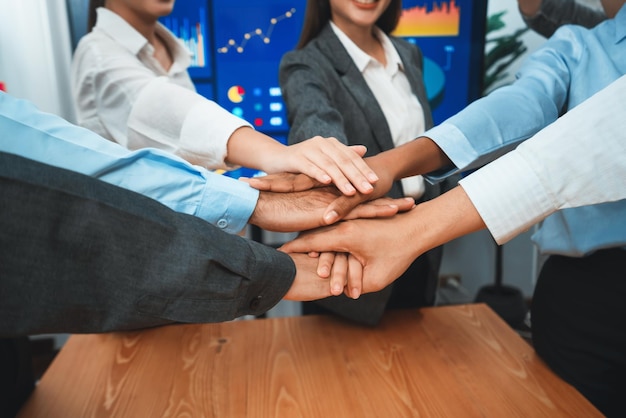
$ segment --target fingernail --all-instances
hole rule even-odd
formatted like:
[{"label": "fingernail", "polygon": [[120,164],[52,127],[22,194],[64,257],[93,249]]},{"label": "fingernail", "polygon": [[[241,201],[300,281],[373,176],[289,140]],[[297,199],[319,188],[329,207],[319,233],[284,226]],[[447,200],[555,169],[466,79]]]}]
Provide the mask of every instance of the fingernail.
[{"label": "fingernail", "polygon": [[337,212],[335,211],[331,211],[324,216],[324,220],[329,224],[335,222],[338,218],[339,216]]},{"label": "fingernail", "polygon": [[333,295],[337,295],[341,294],[342,290],[343,290],[341,286],[339,285],[334,285],[332,288],[331,292]]},{"label": "fingernail", "polygon": [[355,190],[351,183],[346,183],[344,187],[346,193],[353,193]]},{"label": "fingernail", "polygon": [[360,293],[358,289],[356,288],[352,288],[351,293],[351,295],[353,299],[358,299],[360,295]]},{"label": "fingernail", "polygon": [[373,186],[369,183],[367,182],[363,182],[361,185],[363,190],[368,191],[373,190]]},{"label": "fingernail", "polygon": [[371,182],[375,182],[379,180],[378,176],[375,173],[371,172],[373,173],[369,173],[367,176],[370,181]]},{"label": "fingernail", "polygon": [[325,183],[330,183],[332,181],[331,177],[325,174],[322,177],[322,182]]}]

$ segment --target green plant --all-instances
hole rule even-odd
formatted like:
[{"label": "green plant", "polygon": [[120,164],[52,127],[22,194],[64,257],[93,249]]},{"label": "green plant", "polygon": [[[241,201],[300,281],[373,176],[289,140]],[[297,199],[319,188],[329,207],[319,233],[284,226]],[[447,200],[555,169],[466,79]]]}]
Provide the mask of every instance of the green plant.
[{"label": "green plant", "polygon": [[486,32],[484,66],[483,94],[488,93],[496,83],[505,78],[508,74],[506,70],[519,56],[526,52],[527,49],[520,37],[529,29],[525,27],[517,30],[511,34],[497,37],[489,38],[490,34],[505,27],[502,17],[507,11],[503,11],[488,17],[486,28]]}]

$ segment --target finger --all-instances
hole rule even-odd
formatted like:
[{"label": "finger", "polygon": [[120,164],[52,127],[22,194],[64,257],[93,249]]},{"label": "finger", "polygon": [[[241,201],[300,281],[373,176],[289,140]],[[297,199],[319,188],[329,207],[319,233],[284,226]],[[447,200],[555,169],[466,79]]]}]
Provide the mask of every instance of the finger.
[{"label": "finger", "polygon": [[364,157],[367,151],[367,148],[363,145],[350,145],[349,148],[356,153],[361,157]]},{"label": "finger", "polygon": [[[333,137],[328,139],[333,145],[333,149],[329,152],[329,157],[334,161],[334,167],[341,169],[341,174],[347,178],[351,183],[360,193],[369,194],[374,190],[372,184],[377,182],[379,179],[375,172],[370,168],[360,155],[351,148],[347,148]],[[333,173],[329,173],[332,177]]]},{"label": "finger", "polygon": [[348,257],[346,253],[336,253],[334,257],[334,262],[332,266],[331,272],[330,283],[330,288],[331,294],[336,295],[340,295],[343,291],[346,285],[348,276]]},{"label": "finger", "polygon": [[[354,256],[348,255],[348,276],[346,288],[348,289],[350,298],[357,299],[361,295],[363,288],[363,266]],[[334,293],[332,287],[330,291]]]},{"label": "finger", "polygon": [[[346,148],[341,142],[334,138],[329,138],[337,150],[331,156],[338,156],[345,160],[338,162],[350,180],[354,175],[356,179],[364,175],[370,185],[376,183],[379,179],[376,173],[363,159],[363,157],[367,151],[367,148],[363,145],[352,145]],[[358,189],[362,193],[369,193],[364,190]],[[357,170],[355,173],[352,167]],[[349,169],[350,173],[345,171]],[[367,186],[364,183],[363,186]]]},{"label": "finger", "polygon": [[332,226],[330,227],[324,227],[300,234],[297,238],[282,245],[278,250],[288,253],[307,253],[312,251],[323,252],[337,251],[338,252],[345,252],[341,244],[342,238],[342,233],[339,231],[334,231]]},{"label": "finger", "polygon": [[400,199],[379,199],[375,201],[359,205],[343,218],[345,220],[363,218],[371,218],[390,217],[395,215],[400,211],[404,212],[411,209],[415,206],[414,200],[411,198],[404,198]]},{"label": "finger", "polygon": [[323,215],[324,222],[328,225],[332,224],[344,218],[345,217],[360,204],[368,200],[366,196],[367,195],[357,194],[353,196],[340,196],[328,205]]},{"label": "finger", "polygon": [[335,252],[324,252],[319,254],[319,258],[318,262],[317,273],[320,277],[325,278],[329,278],[334,262],[335,256]]},{"label": "finger", "polygon": [[[314,159],[312,159],[302,167],[300,169],[320,182],[327,184],[332,182],[344,195],[353,195],[357,192],[351,180],[346,177],[336,160],[322,153],[318,153],[314,155]],[[364,181],[363,177],[360,181]],[[368,183],[370,188],[372,186]]]},{"label": "finger", "polygon": [[318,187],[325,185],[324,184],[304,174],[284,173],[280,173],[278,174],[272,174],[264,176],[251,178],[240,178],[239,180],[246,182],[252,187],[258,190],[284,193],[291,192],[303,191]]}]

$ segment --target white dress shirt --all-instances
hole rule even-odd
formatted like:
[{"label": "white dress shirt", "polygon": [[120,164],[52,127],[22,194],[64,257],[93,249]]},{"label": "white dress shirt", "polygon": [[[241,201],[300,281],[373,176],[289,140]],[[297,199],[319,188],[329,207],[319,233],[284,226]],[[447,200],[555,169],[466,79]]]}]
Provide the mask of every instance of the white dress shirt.
[{"label": "white dress shirt", "polygon": [[[384,66],[361,49],[338,27],[331,21],[331,27],[361,73],[380,106],[388,124],[393,142],[396,147],[412,140],[424,133],[425,129],[425,121],[422,107],[417,98],[412,92],[409,82],[404,72],[401,59],[386,34],[379,29],[375,27],[376,35],[384,48],[386,59],[386,66]],[[418,198],[424,193],[425,188],[423,176],[415,176],[401,179],[405,195]]]},{"label": "white dress shirt", "polygon": [[172,52],[173,64],[167,72],[153,56],[154,48],[143,36],[118,15],[105,8],[99,8],[97,23],[93,30],[81,39],[75,52],[72,64],[72,86],[79,124],[130,149],[153,147],[174,153],[195,164],[208,168],[226,168],[224,161],[226,157],[228,139],[237,128],[251,125],[197,93],[187,71],[191,56],[182,43],[160,23],[157,27],[157,33]]},{"label": "white dress shirt", "polygon": [[[626,75],[622,77],[579,105],[523,143],[518,148],[459,181],[493,236],[500,245],[558,210],[626,199],[626,90]],[[626,212],[622,220],[626,223]]]}]

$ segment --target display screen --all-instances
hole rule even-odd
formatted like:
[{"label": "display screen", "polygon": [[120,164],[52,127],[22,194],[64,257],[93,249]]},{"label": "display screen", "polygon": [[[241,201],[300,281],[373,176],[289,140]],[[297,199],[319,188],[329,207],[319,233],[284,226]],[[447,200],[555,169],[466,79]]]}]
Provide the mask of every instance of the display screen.
[{"label": "display screen", "polygon": [[427,92],[435,123],[439,123],[458,112],[481,95],[482,89],[484,48],[486,17],[486,1],[466,0],[433,1],[403,0],[403,12],[400,21],[393,34],[418,45],[421,49],[425,58],[424,63],[424,75]]},{"label": "display screen", "polygon": [[[193,65],[190,69],[190,74],[200,93],[254,125],[256,129],[284,142],[289,128],[278,82],[278,71],[280,60],[285,53],[295,48],[300,35],[306,7],[306,0],[230,0],[226,1],[200,0],[176,1],[174,13],[160,20],[186,43],[193,56]],[[482,88],[486,11],[486,0],[457,0],[439,1],[403,0],[403,14],[394,34],[418,45],[424,54],[424,76],[428,96],[436,125],[455,113],[480,96]]]}]

